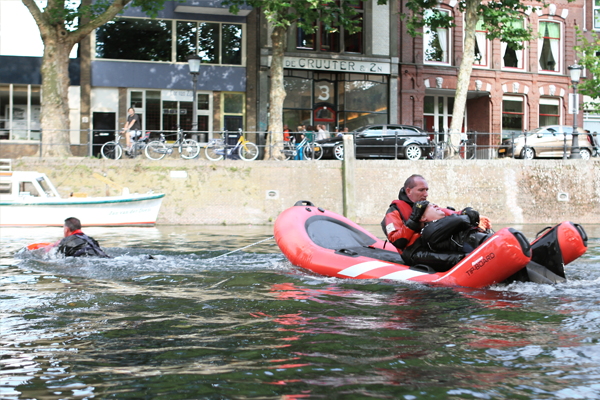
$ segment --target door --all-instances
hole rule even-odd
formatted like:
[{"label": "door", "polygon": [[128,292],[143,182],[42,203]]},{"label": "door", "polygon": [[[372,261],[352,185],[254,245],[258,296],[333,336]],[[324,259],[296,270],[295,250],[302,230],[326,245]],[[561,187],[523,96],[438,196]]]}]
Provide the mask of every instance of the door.
[{"label": "door", "polygon": [[114,140],[116,127],[116,113],[112,112],[93,112],[92,119],[93,132],[92,145],[92,156],[100,156],[101,146],[108,141]]},{"label": "door", "polygon": [[384,137],[383,139],[384,130],[384,126],[373,126],[356,135],[355,139],[356,143],[356,157],[373,158],[380,158],[384,150]]},{"label": "door", "polygon": [[237,133],[241,128],[243,131],[243,116],[226,116],[228,115],[224,116],[224,130],[228,131],[229,132],[235,132]]}]

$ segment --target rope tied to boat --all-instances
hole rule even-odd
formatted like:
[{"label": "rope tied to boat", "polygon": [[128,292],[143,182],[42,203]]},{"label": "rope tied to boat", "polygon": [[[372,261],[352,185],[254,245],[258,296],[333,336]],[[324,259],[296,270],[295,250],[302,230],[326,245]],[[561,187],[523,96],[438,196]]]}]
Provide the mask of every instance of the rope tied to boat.
[{"label": "rope tied to boat", "polygon": [[216,257],[210,259],[210,260],[214,260],[219,258],[224,257],[231,254],[245,249],[259,244],[265,242],[274,238],[274,236],[271,236],[271,237],[243,247],[235,250]]}]

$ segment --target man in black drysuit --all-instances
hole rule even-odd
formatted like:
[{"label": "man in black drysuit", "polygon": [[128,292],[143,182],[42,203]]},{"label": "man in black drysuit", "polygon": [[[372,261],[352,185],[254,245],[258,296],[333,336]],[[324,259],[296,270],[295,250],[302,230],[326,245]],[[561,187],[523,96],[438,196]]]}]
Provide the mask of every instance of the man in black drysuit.
[{"label": "man in black drysuit", "polygon": [[58,244],[58,253],[62,253],[66,256],[81,257],[89,256],[96,257],[110,258],[100,247],[96,240],[84,234],[81,230],[81,222],[76,218],[72,217],[66,219],[64,223],[64,237]]},{"label": "man in black drysuit", "polygon": [[469,206],[457,214],[446,215],[439,207],[429,204],[420,219],[425,225],[421,232],[421,237],[402,252],[402,258],[410,266],[421,264],[427,265],[440,273],[450,269],[491,236],[492,234],[479,228],[479,213]]}]

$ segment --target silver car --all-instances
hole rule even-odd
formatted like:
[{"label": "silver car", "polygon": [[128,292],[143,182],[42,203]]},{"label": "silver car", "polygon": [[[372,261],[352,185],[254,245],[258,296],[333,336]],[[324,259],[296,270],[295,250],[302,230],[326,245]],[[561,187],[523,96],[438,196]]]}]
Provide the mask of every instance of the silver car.
[{"label": "silver car", "polygon": [[[571,153],[573,126],[553,125],[538,128],[525,134],[514,137],[514,144],[512,138],[503,140],[498,152],[498,157],[512,157],[514,152],[515,158],[529,159],[538,158],[561,158],[563,155],[566,141],[567,158]],[[593,146],[589,141],[588,136],[582,128],[578,128],[580,153],[582,159],[588,159],[592,156]]]}]

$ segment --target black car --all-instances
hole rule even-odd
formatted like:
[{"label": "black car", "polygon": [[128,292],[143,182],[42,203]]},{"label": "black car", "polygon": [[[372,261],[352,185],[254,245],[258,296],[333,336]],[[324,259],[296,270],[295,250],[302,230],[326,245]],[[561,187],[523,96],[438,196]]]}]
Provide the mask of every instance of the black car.
[{"label": "black car", "polygon": [[[388,125],[368,125],[351,132],[355,137],[356,157],[370,159],[389,158],[393,159],[398,158],[405,158],[411,160],[416,160],[427,156],[431,150],[431,144],[428,134],[423,130],[415,126],[390,124]],[[343,145],[342,136],[318,141],[324,151],[324,154],[337,158],[339,160],[343,160]]]}]

